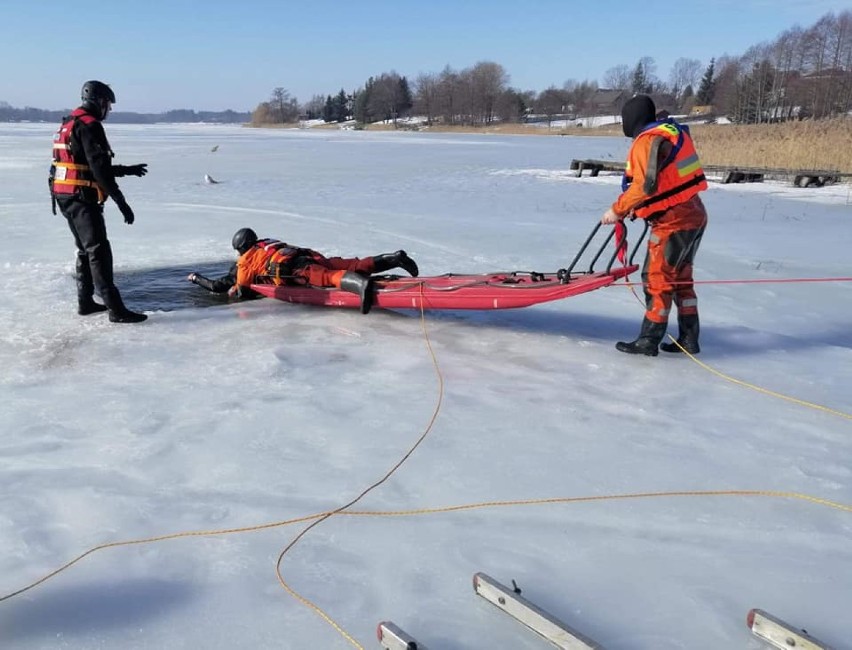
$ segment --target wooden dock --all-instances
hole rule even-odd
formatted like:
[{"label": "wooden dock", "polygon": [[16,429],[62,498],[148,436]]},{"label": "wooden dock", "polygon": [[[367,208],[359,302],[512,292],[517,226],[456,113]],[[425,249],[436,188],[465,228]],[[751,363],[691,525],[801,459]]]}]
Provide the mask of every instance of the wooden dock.
[{"label": "wooden dock", "polygon": [[[819,187],[841,182],[846,178],[852,178],[852,173],[843,173],[833,170],[796,170],[792,169],[703,165],[709,181],[711,176],[718,179],[724,184],[750,182],[762,182],[767,179],[779,180],[777,179],[791,180],[796,187]],[[584,171],[589,171],[590,176],[596,177],[601,171],[623,173],[625,169],[625,163],[611,160],[581,159],[573,159],[569,168],[576,173],[576,177],[581,177]]]},{"label": "wooden dock", "polygon": [[576,170],[576,176],[581,177],[584,171],[589,170],[590,176],[595,177],[602,171],[609,171],[623,173],[626,166],[626,162],[611,161],[588,159],[583,160],[577,159],[573,159],[570,165],[571,171]]}]

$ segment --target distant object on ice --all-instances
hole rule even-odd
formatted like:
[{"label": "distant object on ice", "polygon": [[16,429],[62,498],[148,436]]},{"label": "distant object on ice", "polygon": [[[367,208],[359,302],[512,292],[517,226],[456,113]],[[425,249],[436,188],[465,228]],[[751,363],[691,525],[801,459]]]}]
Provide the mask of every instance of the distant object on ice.
[{"label": "distant object on ice", "polygon": [[215,180],[208,174],[204,174],[204,179],[205,183],[210,184],[217,184],[220,182]]},{"label": "distant object on ice", "polygon": [[216,145],[211,148],[211,152],[216,152],[218,149],[219,145]]}]

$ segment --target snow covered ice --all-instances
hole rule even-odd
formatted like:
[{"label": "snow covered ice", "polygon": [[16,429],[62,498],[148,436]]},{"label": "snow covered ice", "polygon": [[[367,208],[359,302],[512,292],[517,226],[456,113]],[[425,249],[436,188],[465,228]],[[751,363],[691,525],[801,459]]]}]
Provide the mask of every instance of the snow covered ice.
[{"label": "snow covered ice", "polygon": [[[63,218],[51,216],[46,184],[53,124],[0,124],[0,261],[7,284],[0,316],[0,491],[0,597],[25,587],[97,545],[189,532],[248,528],[335,510],[384,475],[437,419],[420,447],[391,478],[353,508],[376,516],[336,516],[315,527],[283,557],[280,567],[287,584],[322,610],[365,648],[376,647],[376,623],[391,620],[430,648],[531,650],[548,644],[473,594],[471,578],[478,570],[523,589],[523,595],[609,649],[763,648],[744,625],[749,608],[760,607],[840,648],[850,644],[852,578],[852,282],[698,284],[703,366],[681,357],[636,358],[616,352],[614,342],[636,338],[643,307],[624,285],[517,311],[428,313],[349,310],[295,306],[267,299],[234,305],[185,281],[188,272],[223,273],[233,259],[230,236],[242,226],[332,255],[371,255],[405,248],[425,274],[511,270],[551,272],[566,265],[619,190],[619,177],[575,178],[568,168],[572,158],[624,158],[627,138],[476,136],[106,123],[118,164],[149,163],[148,177],[119,179],[137,222],[127,227],[112,202],[105,208],[119,286],[128,306],[150,314],[142,325],[110,325],[104,315],[77,317],[73,274],[74,244]],[[308,523],[192,537],[99,550],[26,593],[0,602],[0,648],[346,648],[354,645],[280,585],[275,566],[281,551]],[[769,181],[752,185],[712,185],[704,195],[711,220],[696,261],[696,281],[848,278],[852,185],[804,189]],[[517,500],[707,491],[726,493],[509,506],[398,516],[384,513]],[[735,495],[754,490],[796,494],[814,498]]]}]

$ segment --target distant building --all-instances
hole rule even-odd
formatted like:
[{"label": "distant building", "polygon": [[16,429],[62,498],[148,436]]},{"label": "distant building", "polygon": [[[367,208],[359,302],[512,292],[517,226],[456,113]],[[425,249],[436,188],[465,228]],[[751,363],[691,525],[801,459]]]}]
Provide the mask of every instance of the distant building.
[{"label": "distant building", "polygon": [[767,110],[762,111],[762,115],[763,121],[772,122],[781,122],[802,119],[804,112],[802,106],[794,105],[781,105],[774,106]]},{"label": "distant building", "polygon": [[[620,115],[624,104],[636,94],[628,90],[610,89],[597,89],[588,104],[591,115]],[[677,105],[674,97],[668,94],[656,93],[649,94],[658,109],[672,113],[676,111]]]},{"label": "distant building", "polygon": [[851,73],[841,68],[826,68],[821,70],[801,75],[801,79],[808,81],[848,81],[852,75]]},{"label": "distant building", "polygon": [[629,91],[623,90],[601,89],[597,89],[594,94],[590,99],[588,104],[592,115],[619,115],[624,104],[633,95]]}]

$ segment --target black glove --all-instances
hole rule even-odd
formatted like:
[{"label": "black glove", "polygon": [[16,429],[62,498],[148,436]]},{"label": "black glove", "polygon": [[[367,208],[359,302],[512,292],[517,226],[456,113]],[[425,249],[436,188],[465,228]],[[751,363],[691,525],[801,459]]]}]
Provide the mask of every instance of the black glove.
[{"label": "black glove", "polygon": [[147,174],[147,166],[146,162],[141,164],[131,165],[127,166],[123,165],[115,165],[112,167],[114,176],[118,177],[131,176],[136,176],[141,177]]},{"label": "black glove", "polygon": [[124,217],[124,222],[129,225],[133,225],[135,218],[134,213],[130,207],[124,200],[118,203],[119,209]]}]

